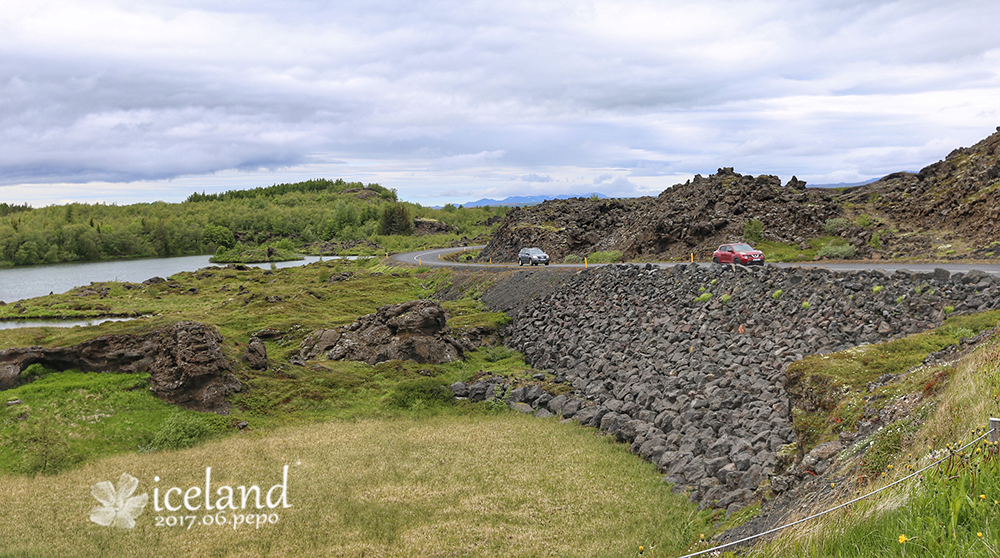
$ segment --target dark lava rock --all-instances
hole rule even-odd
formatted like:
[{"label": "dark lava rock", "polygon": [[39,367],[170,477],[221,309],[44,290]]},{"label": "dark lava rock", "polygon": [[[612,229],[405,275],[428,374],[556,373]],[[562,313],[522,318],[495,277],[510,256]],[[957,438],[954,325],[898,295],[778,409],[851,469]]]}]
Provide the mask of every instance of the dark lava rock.
[{"label": "dark lava rock", "polygon": [[36,363],[59,370],[74,369],[93,372],[130,373],[150,372],[150,389],[163,400],[189,409],[227,414],[230,405],[225,401],[226,394],[242,390],[242,384],[230,373],[231,366],[221,349],[222,336],[208,325],[194,322],[182,322],[141,336],[131,335],[109,335],[98,337],[70,347],[54,348],[31,347],[27,348],[11,348],[0,351],[0,390],[12,389],[21,383],[20,374],[30,365]]},{"label": "dark lava rock", "polygon": [[446,324],[446,314],[437,301],[415,300],[400,304],[380,307],[375,314],[366,315],[349,325],[333,330],[318,330],[304,340],[296,363],[326,355],[328,359],[361,361],[373,364],[390,360],[412,360],[420,363],[437,364],[454,361],[463,357],[464,351],[474,349],[473,344],[467,339],[452,336]]},{"label": "dark lava rock", "polygon": [[264,370],[268,368],[269,364],[265,346],[259,337],[254,336],[250,339],[242,356],[242,360],[251,368],[257,370]]}]

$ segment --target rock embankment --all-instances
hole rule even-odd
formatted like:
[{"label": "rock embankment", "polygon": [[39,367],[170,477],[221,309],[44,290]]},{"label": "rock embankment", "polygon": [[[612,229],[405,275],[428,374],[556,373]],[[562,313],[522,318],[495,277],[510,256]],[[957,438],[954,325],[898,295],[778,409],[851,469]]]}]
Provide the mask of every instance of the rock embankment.
[{"label": "rock embankment", "polygon": [[784,366],[809,354],[827,353],[925,330],[939,324],[948,313],[1000,308],[1000,282],[984,272],[951,275],[943,269],[930,273],[864,271],[838,274],[824,269],[745,268],[717,265],[709,267],[679,265],[669,269],[626,265],[584,270],[560,288],[528,305],[515,320],[507,344],[524,353],[528,363],[574,386],[571,396],[547,401],[544,408],[597,427],[631,445],[631,450],[658,465],[669,481],[691,490],[691,500],[734,511],[753,499],[760,484],[792,463],[783,448],[796,440],[792,425],[792,402],[784,386]]},{"label": "rock embankment", "polygon": [[54,348],[31,347],[0,350],[0,390],[11,389],[21,383],[21,374],[29,365],[37,363],[56,370],[76,369],[84,371],[122,373],[150,373],[150,389],[162,400],[190,409],[226,414],[230,408],[224,397],[230,393],[242,390],[242,385],[231,373],[232,367],[221,350],[222,336],[208,325],[194,322],[184,322],[156,330],[146,335],[107,335],[98,337],[70,347]]}]

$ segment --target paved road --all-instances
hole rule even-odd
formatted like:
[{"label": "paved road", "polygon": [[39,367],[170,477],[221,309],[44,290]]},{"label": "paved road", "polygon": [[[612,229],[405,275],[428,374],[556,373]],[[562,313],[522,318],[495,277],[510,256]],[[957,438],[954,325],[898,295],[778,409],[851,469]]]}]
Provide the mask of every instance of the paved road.
[{"label": "paved road", "polygon": [[[811,262],[791,263],[779,263],[767,264],[782,267],[821,267],[836,271],[865,270],[879,269],[890,272],[900,269],[904,269],[915,272],[931,272],[937,268],[943,268],[952,273],[959,272],[965,273],[973,269],[981,270],[994,275],[1000,275],[1000,264],[931,263],[902,263],[865,261],[863,262],[837,263],[815,263]],[[453,248],[426,250],[392,255],[391,259],[398,262],[436,267],[446,266],[485,269],[518,268],[518,263],[492,263],[494,264],[452,262],[441,260],[440,256],[469,249],[482,249],[485,245],[479,245],[463,248]],[[583,264],[552,264],[548,267],[561,268],[581,268]],[[653,263],[662,268],[673,267],[677,262]],[[707,263],[698,263],[703,266],[712,265]],[[590,264],[594,266],[603,264]]]}]

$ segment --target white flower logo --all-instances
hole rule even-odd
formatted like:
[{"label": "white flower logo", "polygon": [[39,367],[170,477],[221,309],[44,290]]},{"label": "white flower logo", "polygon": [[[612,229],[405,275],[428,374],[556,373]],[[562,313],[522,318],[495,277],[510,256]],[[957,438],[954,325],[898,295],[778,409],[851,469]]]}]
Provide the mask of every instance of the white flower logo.
[{"label": "white flower logo", "polygon": [[91,493],[102,505],[91,509],[90,520],[102,526],[112,526],[131,529],[135,526],[135,518],[141,514],[149,496],[145,493],[138,496],[132,496],[138,485],[138,479],[124,472],[119,479],[117,489],[108,481],[99,482],[91,487]]}]

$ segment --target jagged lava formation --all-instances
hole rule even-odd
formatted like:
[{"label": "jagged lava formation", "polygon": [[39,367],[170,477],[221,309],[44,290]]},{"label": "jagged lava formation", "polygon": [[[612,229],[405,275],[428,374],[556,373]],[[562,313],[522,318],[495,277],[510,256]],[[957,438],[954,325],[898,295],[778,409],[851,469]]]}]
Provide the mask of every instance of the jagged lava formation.
[{"label": "jagged lava formation", "polygon": [[745,222],[757,218],[763,223],[765,240],[805,246],[804,241],[824,235],[825,221],[836,218],[853,220],[865,213],[872,222],[865,226],[852,225],[839,232],[856,250],[856,257],[919,257],[943,259],[965,258],[1000,259],[1000,244],[995,225],[1000,216],[1000,130],[972,147],[959,149],[917,173],[898,172],[865,186],[840,189],[810,188],[794,177],[784,186],[776,175],[745,176],[722,167],[717,173],[668,188],[657,197],[600,200],[580,198],[547,201],[539,205],[510,210],[488,246],[480,253],[479,260],[514,261],[520,248],[534,245],[545,249],[557,263],[568,255],[585,256],[596,251],[622,251],[624,259],[662,260],[685,258],[692,253],[705,262],[720,243],[743,240]]}]

